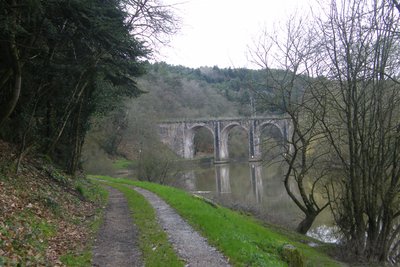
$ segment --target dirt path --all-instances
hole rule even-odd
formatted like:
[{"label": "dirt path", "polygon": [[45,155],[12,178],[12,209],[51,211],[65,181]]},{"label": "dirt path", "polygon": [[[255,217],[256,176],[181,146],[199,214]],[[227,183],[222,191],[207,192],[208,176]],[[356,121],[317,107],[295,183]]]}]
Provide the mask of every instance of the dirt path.
[{"label": "dirt path", "polygon": [[143,266],[140,249],[137,244],[138,236],[138,232],[133,223],[130,211],[126,200],[123,193],[111,187],[106,187],[109,192],[109,200],[105,212],[104,221],[98,233],[98,236],[93,249],[93,266],[99,266],[104,267],[108,266],[112,267],[137,266]]},{"label": "dirt path", "polygon": [[222,254],[208,244],[206,240],[201,236],[189,225],[166,203],[155,194],[146,190],[139,188],[132,188],[144,196],[150,203],[156,211],[159,221],[161,225],[168,235],[170,241],[180,257],[186,261],[187,265],[191,267],[198,266],[214,267],[215,266],[230,266]]}]

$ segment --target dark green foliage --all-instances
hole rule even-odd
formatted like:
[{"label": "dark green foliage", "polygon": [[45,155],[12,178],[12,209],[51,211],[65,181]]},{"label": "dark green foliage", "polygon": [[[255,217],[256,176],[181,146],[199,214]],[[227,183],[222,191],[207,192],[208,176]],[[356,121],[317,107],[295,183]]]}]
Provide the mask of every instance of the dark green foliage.
[{"label": "dark green foliage", "polygon": [[[81,149],[85,135],[90,125],[90,119],[92,115],[102,116],[119,106],[123,97],[136,97],[143,92],[136,87],[135,77],[144,73],[142,59],[150,52],[141,41],[131,34],[133,25],[125,23],[128,15],[122,8],[122,1],[81,0],[59,1],[27,1],[9,0],[0,2],[0,137],[21,145],[21,153],[27,149],[32,148],[49,155],[54,161],[72,173],[78,168]],[[20,86],[16,86],[19,77],[22,81]]]}]

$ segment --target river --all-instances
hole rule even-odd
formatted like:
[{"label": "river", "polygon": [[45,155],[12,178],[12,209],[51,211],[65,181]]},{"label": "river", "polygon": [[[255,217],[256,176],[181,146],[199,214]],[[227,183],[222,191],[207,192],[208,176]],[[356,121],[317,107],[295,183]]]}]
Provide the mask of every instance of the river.
[{"label": "river", "polygon": [[[294,229],[304,216],[300,210],[294,203],[287,194],[282,179],[283,179],[284,163],[279,163],[267,164],[264,162],[252,162],[250,163],[212,164],[205,164],[182,171],[177,175],[178,179],[170,182],[173,186],[201,195],[214,201],[224,206],[249,212],[263,220],[289,228]],[[328,209],[318,216],[308,234],[322,241],[329,242],[337,242],[337,238],[332,234],[333,226],[332,219]]]}]

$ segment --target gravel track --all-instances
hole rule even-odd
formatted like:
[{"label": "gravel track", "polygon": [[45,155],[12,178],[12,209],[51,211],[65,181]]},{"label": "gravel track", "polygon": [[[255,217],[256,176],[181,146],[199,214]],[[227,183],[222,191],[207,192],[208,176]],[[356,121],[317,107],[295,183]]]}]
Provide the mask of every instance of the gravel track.
[{"label": "gravel track", "polygon": [[187,266],[193,267],[197,266],[201,267],[230,266],[227,261],[221,253],[207,243],[206,239],[201,236],[187,223],[165,202],[155,194],[144,189],[130,187],[140,193],[146,198],[156,211],[158,219],[161,225],[166,232],[172,245],[179,256],[186,262]]},{"label": "gravel track", "polygon": [[93,248],[93,266],[110,267],[143,266],[143,263],[141,253],[137,243],[138,237],[138,231],[133,223],[133,219],[130,212],[127,201],[121,192],[111,187],[106,187],[109,193],[109,200],[105,212],[103,224],[99,230],[98,235]]}]

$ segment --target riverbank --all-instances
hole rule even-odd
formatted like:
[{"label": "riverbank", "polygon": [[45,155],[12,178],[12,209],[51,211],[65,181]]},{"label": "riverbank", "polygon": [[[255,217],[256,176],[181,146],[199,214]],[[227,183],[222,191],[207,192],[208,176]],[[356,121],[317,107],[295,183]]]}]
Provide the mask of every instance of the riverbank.
[{"label": "riverbank", "polygon": [[[11,145],[0,142],[0,266],[32,265],[37,266],[92,266],[92,246],[101,222],[101,211],[104,210],[107,194],[101,187],[87,179],[69,177],[58,170],[49,162],[37,155],[23,157],[19,170],[16,174],[15,156],[17,153]],[[324,253],[332,247],[300,235],[264,225],[252,217],[235,212],[180,190],[155,184],[107,177],[99,177],[110,182],[126,195],[136,217],[135,222],[142,225],[138,232],[142,237],[139,241],[145,263],[147,256],[148,266],[162,266],[167,261],[172,266],[181,266],[181,262],[171,248],[165,234],[158,224],[154,216],[154,211],[145,199],[134,193],[130,186],[142,187],[157,194],[179,213],[193,228],[206,237],[209,243],[225,255],[233,266],[288,266],[283,250],[289,244],[296,248],[304,258],[306,266],[341,266]],[[311,248],[308,244],[319,244],[318,248]],[[161,248],[164,253],[158,253]]]},{"label": "riverbank", "polygon": [[331,245],[324,244],[308,237],[274,227],[266,225],[252,217],[232,211],[210,202],[200,197],[194,196],[181,190],[165,186],[144,182],[140,182],[124,179],[113,178],[104,176],[91,176],[92,179],[99,179],[122,185],[131,185],[148,190],[156,194],[164,200],[180,214],[191,226],[202,234],[207,239],[210,244],[214,246],[228,258],[230,263],[234,266],[288,266],[288,257],[285,253],[286,249],[294,247],[304,262],[304,266],[344,266],[330,257],[325,253],[333,248]]}]

